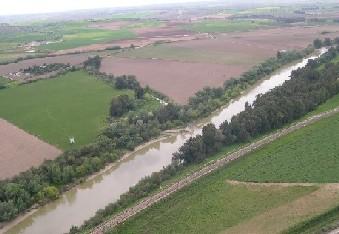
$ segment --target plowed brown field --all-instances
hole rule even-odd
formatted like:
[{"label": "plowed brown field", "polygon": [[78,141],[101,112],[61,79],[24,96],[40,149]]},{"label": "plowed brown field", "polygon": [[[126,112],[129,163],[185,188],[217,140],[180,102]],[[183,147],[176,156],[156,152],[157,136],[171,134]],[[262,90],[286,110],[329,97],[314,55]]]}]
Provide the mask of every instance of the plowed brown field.
[{"label": "plowed brown field", "polygon": [[[328,26],[306,27],[297,26],[258,30],[249,32],[232,33],[219,35],[214,39],[209,39],[193,40],[171,43],[163,46],[153,47],[152,46],[116,55],[123,58],[106,58],[103,62],[102,71],[115,74],[129,74],[136,75],[137,79],[144,85],[148,85],[153,88],[167,95],[179,103],[186,103],[190,97],[196,92],[206,86],[218,86],[222,85],[224,81],[240,74],[246,71],[251,67],[270,57],[275,56],[278,50],[290,50],[294,49],[299,50],[304,48],[311,44],[315,38],[325,37],[329,37],[333,38],[339,35],[339,26]],[[321,32],[327,32],[324,36]]]},{"label": "plowed brown field", "polygon": [[42,141],[36,137],[31,135],[0,118],[0,180],[12,177],[20,173],[29,169],[34,166],[38,166],[45,160],[54,159],[63,152],[59,149]]},{"label": "plowed brown field", "polygon": [[175,101],[179,103],[184,103],[196,92],[206,86],[221,86],[225,80],[241,74],[246,68],[243,66],[232,66],[217,64],[198,63],[144,59],[136,59],[114,58],[111,57],[103,59],[101,67],[102,72],[110,73],[116,75],[131,74],[135,74],[143,86],[148,85],[153,88],[162,92],[170,97]]}]

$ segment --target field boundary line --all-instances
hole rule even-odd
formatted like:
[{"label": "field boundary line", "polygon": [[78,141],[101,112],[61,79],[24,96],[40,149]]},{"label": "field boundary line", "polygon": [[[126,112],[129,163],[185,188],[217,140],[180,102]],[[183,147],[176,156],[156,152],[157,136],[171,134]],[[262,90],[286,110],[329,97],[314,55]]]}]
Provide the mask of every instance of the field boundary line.
[{"label": "field boundary line", "polygon": [[211,173],[252,152],[272,142],[281,137],[289,134],[299,129],[303,128],[323,119],[339,113],[339,107],[314,115],[304,120],[291,125],[291,126],[278,130],[274,133],[270,134],[262,139],[256,141],[248,145],[241,148],[233,153],[227,154],[223,157],[217,160],[212,161],[202,168],[201,168],[182,179],[172,184],[158,192],[141,200],[135,205],[122,211],[103,223],[97,226],[90,231],[91,234],[102,234],[111,229],[126,221],[132,217],[156,203],[166,198],[181,189],[191,184],[198,179]]}]

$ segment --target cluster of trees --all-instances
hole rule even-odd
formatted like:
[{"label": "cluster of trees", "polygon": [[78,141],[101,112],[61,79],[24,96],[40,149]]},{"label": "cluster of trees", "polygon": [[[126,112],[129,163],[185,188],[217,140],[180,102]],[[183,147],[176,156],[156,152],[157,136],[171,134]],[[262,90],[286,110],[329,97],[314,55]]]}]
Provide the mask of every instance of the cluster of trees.
[{"label": "cluster of trees", "polygon": [[137,120],[136,122],[119,121],[112,123],[110,127],[104,130],[104,135],[112,140],[116,144],[116,148],[121,149],[126,149],[133,150],[136,146],[148,141],[153,138],[160,135],[161,130],[160,129],[160,125],[158,121],[153,120],[145,121],[141,120]]},{"label": "cluster of trees", "polygon": [[137,80],[135,76],[131,75],[123,75],[119,76],[109,75],[108,74],[97,71],[98,72],[94,72],[96,76],[103,80],[111,86],[121,90],[122,89],[129,89],[134,90],[136,99],[143,99],[145,93],[152,93],[156,96],[161,98],[165,97],[164,96],[148,87],[144,88],[142,88],[140,84]]},{"label": "cluster of trees", "polygon": [[118,97],[114,97],[111,102],[110,109],[110,115],[113,117],[120,117],[129,111],[133,109],[134,109],[134,102],[128,95],[124,94],[125,95],[119,95]]},{"label": "cluster of trees", "polygon": [[323,40],[319,39],[315,39],[313,42],[313,44],[314,48],[318,49],[324,46],[331,46],[335,45],[339,46],[339,37],[337,37],[333,40],[330,38],[326,38]]},{"label": "cluster of trees", "polygon": [[52,72],[56,71],[65,70],[71,68],[71,65],[69,64],[56,63],[50,64],[44,64],[40,66],[34,66],[27,68],[23,70],[21,70],[25,73],[29,73],[32,75],[41,75]]},{"label": "cluster of trees", "polygon": [[116,147],[120,149],[133,149],[138,145],[142,143],[146,142],[155,137],[159,136],[162,130],[168,129],[176,126],[180,126],[184,123],[178,120],[180,111],[180,106],[171,103],[158,109],[152,112],[146,112],[142,111],[136,116],[130,115],[127,119],[114,121],[110,126],[104,130],[103,134],[111,139],[116,143]]},{"label": "cluster of trees", "polygon": [[[285,82],[283,86],[278,87],[267,93],[262,95],[258,95],[255,101],[251,106],[246,102],[245,110],[232,118],[230,122],[225,121],[218,130],[211,124],[204,127],[202,134],[188,140],[174,155],[174,160],[180,164],[189,164],[199,162],[203,160],[222,146],[228,146],[237,143],[247,142],[251,139],[257,136],[279,128],[303,116],[331,97],[339,92],[339,83],[336,81],[339,73],[339,65],[329,63],[337,54],[336,49],[331,49],[322,59],[309,61],[308,65],[304,68],[293,71],[291,80]],[[326,64],[326,68],[319,71],[320,65]]]},{"label": "cluster of trees", "polygon": [[118,50],[123,49],[119,46],[110,46],[112,47],[107,47],[106,50]]},{"label": "cluster of trees", "polygon": [[100,56],[96,55],[98,56],[90,57],[84,62],[84,68],[89,71],[94,72],[95,72],[99,71],[101,64],[101,60],[102,60]]},{"label": "cluster of trees", "polygon": [[144,90],[136,79],[135,76],[129,75],[121,75],[123,76],[116,77],[115,80],[115,87],[118,89],[131,89],[135,91],[135,97],[138,99],[142,99],[144,96],[145,90]]}]

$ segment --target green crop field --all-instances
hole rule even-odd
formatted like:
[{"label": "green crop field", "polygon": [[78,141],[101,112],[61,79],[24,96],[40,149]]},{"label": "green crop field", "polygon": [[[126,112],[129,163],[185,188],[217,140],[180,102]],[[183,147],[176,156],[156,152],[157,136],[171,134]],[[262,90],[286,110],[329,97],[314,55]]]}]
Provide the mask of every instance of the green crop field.
[{"label": "green crop field", "polygon": [[114,40],[131,39],[135,37],[135,34],[130,31],[125,29],[113,31],[108,30],[94,29],[82,29],[71,33],[63,35],[61,42],[54,43],[38,47],[43,50],[58,50],[69,49],[93,44],[110,42]]},{"label": "green crop field", "polygon": [[[243,185],[230,185],[225,181],[232,180],[263,182],[338,182],[339,178],[338,173],[339,166],[337,152],[339,145],[339,113],[282,138],[240,160],[233,163],[229,166],[201,179],[162,202],[153,206],[110,232],[113,233],[134,233],[138,230],[143,230],[143,233],[214,233],[221,232],[240,223],[242,224],[254,217],[264,214],[281,205],[287,207],[296,199],[315,191],[315,187],[255,187],[250,188]],[[311,113],[314,114],[331,109],[339,105],[339,95],[336,95]],[[310,212],[307,216],[293,217],[294,222],[288,221],[282,224],[285,228],[321,212],[321,205],[317,213]],[[211,158],[216,159],[230,151],[229,146]],[[198,168],[194,165],[186,169],[181,175],[186,174],[191,168]],[[337,212],[329,218],[337,217]],[[326,205],[332,207],[335,202]]]},{"label": "green crop field", "polygon": [[152,16],[152,12],[148,11],[139,11],[137,12],[132,12],[120,13],[116,13],[111,16],[112,19],[141,19],[146,18]]},{"label": "green crop field", "polygon": [[113,96],[131,91],[122,91],[116,90],[82,71],[68,73],[58,78],[40,81],[30,84],[20,86],[16,86],[0,90],[0,117],[5,119],[19,127],[62,149],[66,149],[70,148],[69,141],[69,137],[75,136],[77,146],[91,142],[105,125],[108,114],[109,104]]},{"label": "green crop field", "polygon": [[205,20],[201,22],[194,23],[184,26],[185,29],[190,30],[196,32],[210,33],[217,32],[225,33],[228,32],[234,32],[254,30],[260,28],[269,26],[273,25],[273,21],[269,20],[236,20],[232,21],[220,20]]},{"label": "green crop field", "polygon": [[275,182],[318,182],[322,183],[333,182],[339,182],[339,159],[338,155],[339,139],[339,115],[325,119],[305,128],[281,138],[271,144],[241,160],[237,161],[227,169],[231,178],[244,181],[251,181],[264,182],[268,181]]},{"label": "green crop field", "polygon": [[131,22],[126,26],[124,28],[128,29],[132,29],[149,28],[154,28],[162,26],[166,25],[165,24],[157,20],[153,19],[145,19],[143,20],[139,20],[136,22]]},{"label": "green crop field", "polygon": [[314,187],[303,188],[301,187],[280,188],[264,187],[252,189],[242,185],[230,185],[226,183],[227,175],[221,170],[207,177],[205,177],[192,185],[175,194],[165,201],[157,204],[147,210],[109,233],[217,233],[235,225],[261,213],[314,191]]}]

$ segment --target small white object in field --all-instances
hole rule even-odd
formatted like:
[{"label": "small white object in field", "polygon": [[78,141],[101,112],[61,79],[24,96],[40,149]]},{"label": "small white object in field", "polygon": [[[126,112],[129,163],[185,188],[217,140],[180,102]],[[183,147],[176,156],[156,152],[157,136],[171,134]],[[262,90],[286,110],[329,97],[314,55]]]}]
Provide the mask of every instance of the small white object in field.
[{"label": "small white object in field", "polygon": [[69,138],[70,145],[71,144],[75,144],[75,139],[76,138],[73,137]]},{"label": "small white object in field", "polygon": [[168,104],[168,103],[161,99],[154,96],[151,96],[157,100],[157,101],[161,102],[159,103],[165,106],[169,105]]}]

